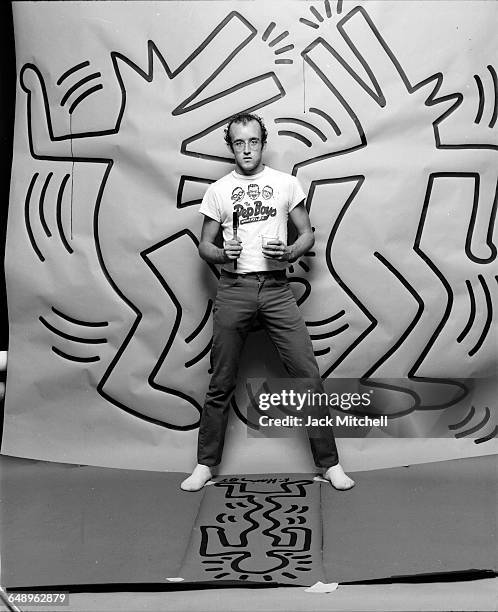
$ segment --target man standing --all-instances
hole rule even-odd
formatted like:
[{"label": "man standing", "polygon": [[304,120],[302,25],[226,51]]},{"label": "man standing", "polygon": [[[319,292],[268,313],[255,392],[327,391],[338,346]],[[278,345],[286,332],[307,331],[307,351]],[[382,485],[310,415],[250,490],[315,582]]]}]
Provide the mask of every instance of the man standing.
[{"label": "man standing", "polygon": [[[248,333],[257,318],[263,325],[277,349],[286,369],[292,377],[321,381],[308,332],[286,278],[285,267],[310,249],[315,241],[307,211],[304,205],[305,195],[295,177],[272,169],[262,163],[262,155],[267,139],[267,131],[261,118],[254,114],[244,113],[231,118],[225,132],[225,139],[235,158],[235,170],[208,187],[199,211],[204,215],[199,254],[207,262],[223,265],[213,313],[212,375],[201,417],[198,439],[198,463],[192,473],[181,485],[182,490],[195,491],[201,489],[212,476],[212,468],[220,463],[228,417],[229,401],[235,388],[241,352]],[[330,426],[322,437],[309,437],[314,463],[325,471],[323,475],[336,489],[345,490],[354,486],[354,481],[345,474],[339,462],[333,433]],[[299,236],[292,245],[287,245],[287,221],[290,216]],[[232,237],[232,220],[236,211],[240,224],[237,239]],[[225,245],[221,249],[214,244],[221,225]]]}]

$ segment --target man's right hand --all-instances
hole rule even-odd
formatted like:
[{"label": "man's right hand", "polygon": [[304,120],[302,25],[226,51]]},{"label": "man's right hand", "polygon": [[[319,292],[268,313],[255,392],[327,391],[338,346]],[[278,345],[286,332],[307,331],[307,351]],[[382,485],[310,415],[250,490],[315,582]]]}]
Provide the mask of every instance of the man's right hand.
[{"label": "man's right hand", "polygon": [[243,247],[242,246],[240,238],[237,237],[230,240],[225,241],[223,250],[227,261],[234,260],[239,258]]}]

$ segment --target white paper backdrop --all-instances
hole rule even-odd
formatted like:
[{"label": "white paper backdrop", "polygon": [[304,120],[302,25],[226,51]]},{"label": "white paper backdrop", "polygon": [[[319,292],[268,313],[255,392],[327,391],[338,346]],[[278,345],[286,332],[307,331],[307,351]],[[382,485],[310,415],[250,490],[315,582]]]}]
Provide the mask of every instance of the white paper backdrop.
[{"label": "white paper backdrop", "polygon": [[[418,439],[375,438],[340,440],[344,465],[353,470],[496,452],[497,276],[495,233],[498,168],[497,4],[489,2],[222,2],[179,2],[14,2],[18,83],[14,157],[6,261],[11,332],[3,453],[59,461],[148,469],[189,470],[195,460],[196,427],[208,379],[211,306],[218,272],[199,259],[196,249],[201,221],[197,206],[207,185],[231,169],[230,156],[223,142],[223,126],[230,114],[250,108],[263,116],[270,134],[266,160],[273,167],[296,174],[309,195],[308,205],[317,240],[313,252],[291,268],[290,277],[312,336],[323,377],[410,378],[405,387],[391,392],[390,405],[410,408],[399,429],[418,433]],[[306,471],[313,465],[306,444],[285,440],[248,439],[244,422],[247,377],[284,374],[268,341],[256,330],[247,344],[221,471]],[[450,423],[469,423],[437,439],[427,439],[442,416]],[[458,379],[487,378],[472,391]],[[436,385],[439,404],[430,403]]]}]

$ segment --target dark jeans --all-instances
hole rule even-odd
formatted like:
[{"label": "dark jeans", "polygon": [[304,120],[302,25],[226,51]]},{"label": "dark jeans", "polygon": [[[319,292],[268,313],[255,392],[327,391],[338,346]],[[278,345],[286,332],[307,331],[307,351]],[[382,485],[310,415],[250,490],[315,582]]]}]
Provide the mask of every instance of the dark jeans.
[{"label": "dark jeans", "polygon": [[[220,464],[222,454],[230,400],[236,385],[240,356],[248,333],[256,319],[263,325],[277,349],[283,363],[291,377],[314,379],[316,383],[314,390],[323,391],[320,376],[309,335],[284,271],[280,272],[243,275],[222,271],[213,312],[213,341],[211,353],[212,375],[201,417],[198,439],[198,463],[209,466]],[[316,466],[327,468],[339,462],[333,431],[330,427],[323,427],[320,437],[308,437]],[[327,414],[325,407],[321,412]]]}]

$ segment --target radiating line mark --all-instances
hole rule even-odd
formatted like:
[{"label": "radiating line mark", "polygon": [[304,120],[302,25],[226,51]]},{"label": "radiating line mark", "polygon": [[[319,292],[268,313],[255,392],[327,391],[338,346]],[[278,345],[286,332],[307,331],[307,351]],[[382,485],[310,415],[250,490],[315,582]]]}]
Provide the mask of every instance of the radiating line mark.
[{"label": "radiating line mark", "polygon": [[213,304],[213,299],[208,299],[206,310],[199,324],[189,336],[185,338],[185,343],[190,343],[202,330],[209,318]]},{"label": "radiating line mark", "polygon": [[324,142],[328,139],[326,136],[321,130],[310,123],[301,119],[282,117],[276,119],[273,121],[277,124],[286,123],[290,123],[298,125],[304,128],[308,129],[314,133]]},{"label": "radiating line mark", "polygon": [[103,85],[99,84],[91,88],[79,96],[73,103],[70,107],[68,113],[72,114],[76,108],[82,101],[95,92],[101,89],[103,89]]},{"label": "radiating line mark", "polygon": [[489,128],[493,128],[495,126],[498,116],[498,79],[496,71],[492,65],[488,65],[487,67],[491,75],[493,83],[494,93],[494,106],[492,115],[491,119],[489,123]]},{"label": "radiating line mark", "polygon": [[85,61],[81,63],[80,63],[69,69],[57,80],[57,85],[61,85],[64,80],[70,76],[70,75],[79,70],[90,65],[90,61]]},{"label": "radiating line mark", "polygon": [[103,75],[99,72],[95,72],[85,77],[79,81],[69,88],[62,98],[60,104],[61,107],[65,105],[71,95],[78,89],[84,85],[88,82],[97,79]]},{"label": "radiating line mark", "polygon": [[279,55],[288,51],[290,51],[294,49],[294,45],[293,44],[289,44],[274,51],[275,56],[276,55]]},{"label": "radiating line mark", "polygon": [[72,361],[79,363],[87,363],[96,362],[100,360],[100,356],[88,357],[78,357],[71,355],[67,354],[53,346],[52,345],[51,349],[54,353],[63,358]]},{"label": "radiating line mark", "polygon": [[[286,31],[284,31],[274,39],[268,44],[269,47],[273,47],[275,46],[290,34],[289,33],[286,29]],[[293,44],[292,47],[293,48],[294,48]]]},{"label": "radiating line mark", "polygon": [[317,357],[322,356],[329,353],[331,351],[330,347],[327,347],[327,348],[315,351],[314,350],[314,355]]},{"label": "radiating line mark", "polygon": [[304,144],[309,148],[312,146],[312,142],[308,139],[301,135],[295,132],[286,130],[285,130],[278,131],[278,134],[284,136],[289,136],[298,140]]},{"label": "radiating line mark", "polygon": [[474,443],[477,444],[483,443],[490,440],[498,435],[498,425],[497,425],[492,432],[485,436],[474,440]]},{"label": "radiating line mark", "polygon": [[343,332],[349,328],[349,324],[344,324],[344,325],[330,332],[325,333],[321,334],[310,335],[311,340],[317,340],[324,339],[336,336]]},{"label": "radiating line mark", "polygon": [[337,7],[336,9],[338,14],[341,14],[342,12],[343,4],[343,0],[338,0],[337,3]]},{"label": "radiating line mark", "polygon": [[92,322],[82,321],[74,318],[62,312],[54,307],[50,308],[55,314],[69,322],[77,325],[91,327],[104,327],[110,324],[107,322]]},{"label": "radiating line mark", "polygon": [[204,356],[208,354],[211,349],[212,343],[212,337],[204,349],[195,357],[189,361],[185,363],[185,368],[188,368],[194,365],[201,360]]},{"label": "radiating line mark", "polygon": [[326,319],[321,320],[317,321],[307,321],[306,324],[308,326],[320,326],[334,321],[341,317],[345,314],[345,310],[342,310],[337,313]]},{"label": "radiating line mark", "polygon": [[305,25],[306,25],[315,29],[319,29],[319,25],[305,18],[300,18],[299,21]]},{"label": "radiating line mark", "polygon": [[339,127],[335,121],[325,112],[315,107],[310,107],[308,111],[317,114],[326,120],[331,126],[337,136],[341,136],[341,131]]},{"label": "radiating line mark", "polygon": [[475,319],[476,309],[476,304],[475,297],[470,279],[465,281],[468,290],[470,302],[470,311],[469,318],[464,328],[461,333],[457,338],[457,342],[461,343],[466,336],[470,330],[473,324]]},{"label": "radiating line mark", "polygon": [[61,331],[56,328],[47,321],[43,316],[39,316],[40,322],[49,330],[55,334],[61,337],[70,341],[86,344],[103,344],[107,343],[107,338],[93,338],[87,339],[71,335]]},{"label": "radiating line mark", "polygon": [[492,323],[493,311],[491,296],[489,289],[483,276],[479,273],[478,278],[481,284],[485,297],[487,308],[487,314],[484,326],[481,334],[476,344],[468,353],[469,356],[472,356],[480,349],[486,338]]},{"label": "radiating line mark", "polygon": [[312,5],[309,8],[310,11],[320,23],[324,21],[324,19],[323,17],[316,8]]},{"label": "radiating line mark", "polygon": [[298,264],[305,272],[309,272],[310,271],[310,267],[308,265],[301,261],[299,261]]},{"label": "radiating line mark", "polygon": [[276,59],[274,63],[277,64],[292,64],[295,62],[291,59],[285,58],[287,59]]},{"label": "radiating line mark", "polygon": [[474,123],[479,124],[482,118],[484,107],[484,92],[482,82],[478,75],[474,75],[474,79],[476,83],[478,91],[479,99],[478,109]]},{"label": "radiating line mark", "polygon": [[40,195],[39,204],[39,215],[41,223],[47,237],[51,237],[52,235],[45,218],[44,207],[46,193],[52,177],[54,172],[50,172],[47,176],[42,187]]},{"label": "radiating line mark", "polygon": [[463,420],[459,422],[454,424],[448,425],[448,429],[453,430],[459,429],[463,427],[471,421],[475,414],[475,407],[471,405],[471,408],[468,414]]},{"label": "radiating line mark", "polygon": [[262,40],[266,42],[269,37],[271,33],[274,29],[276,27],[276,23],[274,22],[270,22],[270,23],[267,27],[262,36]]},{"label": "radiating line mark", "polygon": [[37,244],[31,227],[29,206],[33,189],[40,173],[35,173],[32,177],[26,193],[24,215],[25,213],[25,223],[29,239],[33,249],[41,262],[45,262],[45,258],[41,252]]},{"label": "radiating line mark", "polygon": [[57,221],[57,225],[62,242],[67,251],[71,254],[74,252],[67,239],[64,230],[62,220],[62,207],[64,192],[67,183],[70,177],[70,174],[66,174],[63,179],[59,188],[57,199],[56,216]]}]

